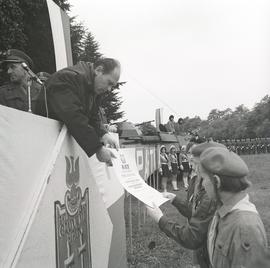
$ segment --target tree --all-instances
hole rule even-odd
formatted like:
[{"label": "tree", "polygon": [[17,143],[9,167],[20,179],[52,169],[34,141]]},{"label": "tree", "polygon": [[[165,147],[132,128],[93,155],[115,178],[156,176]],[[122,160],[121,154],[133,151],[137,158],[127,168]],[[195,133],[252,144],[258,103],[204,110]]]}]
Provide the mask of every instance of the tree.
[{"label": "tree", "polygon": [[24,14],[19,4],[19,0],[10,1],[12,0],[0,0],[0,33],[1,31],[0,40],[0,51],[4,51],[11,48],[15,46],[22,49],[25,48],[27,42],[27,38],[24,32],[24,28],[23,19]]},{"label": "tree", "polygon": [[105,113],[108,123],[110,123],[113,121],[115,121],[122,118],[124,116],[124,112],[119,110],[122,103],[121,97],[119,97],[119,92],[120,86],[124,85],[127,82],[119,82],[117,86],[110,91],[105,93],[101,96],[101,105]]},{"label": "tree", "polygon": [[103,55],[99,52],[99,45],[97,41],[95,39],[91,32],[86,32],[86,36],[84,41],[83,44],[83,51],[81,55],[80,59],[84,61],[95,62]]},{"label": "tree", "polygon": [[264,119],[262,123],[256,128],[255,132],[257,137],[269,137],[270,135],[270,121],[267,117],[266,119]]},{"label": "tree", "polygon": [[207,120],[210,122],[215,120],[219,118],[220,117],[219,110],[217,109],[212,109],[209,114]]},{"label": "tree", "polygon": [[264,135],[269,136],[269,132],[265,133],[267,130],[268,122],[266,119],[270,120],[270,95],[265,95],[267,96],[263,97],[261,101],[255,105],[254,109],[249,113],[249,116],[247,120],[247,133],[249,137],[254,138],[258,136],[256,135]]},{"label": "tree", "polygon": [[82,23],[75,20],[75,17],[72,17],[70,21],[70,27],[71,43],[73,62],[75,65],[79,60],[80,62],[83,53],[84,41],[85,34],[86,30]]},{"label": "tree", "polygon": [[184,132],[193,131],[198,131],[198,130],[200,127],[200,125],[202,121],[199,116],[195,116],[194,118],[190,118],[188,117],[184,118],[183,129]]},{"label": "tree", "polygon": [[245,116],[249,111],[249,109],[242,104],[236,107],[234,113],[232,114],[236,114],[240,116],[241,117]]},{"label": "tree", "polygon": [[71,19],[71,40],[72,50],[73,62],[76,63],[79,61],[94,62],[98,60],[102,55],[99,51],[99,45],[97,41],[95,39],[93,35],[81,22],[77,22],[73,16]]}]

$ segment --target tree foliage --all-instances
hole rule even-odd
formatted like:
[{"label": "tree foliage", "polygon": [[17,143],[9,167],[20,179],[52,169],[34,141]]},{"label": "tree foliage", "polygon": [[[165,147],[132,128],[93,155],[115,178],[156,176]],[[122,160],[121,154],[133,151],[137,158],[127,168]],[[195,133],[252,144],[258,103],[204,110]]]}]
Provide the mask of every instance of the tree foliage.
[{"label": "tree foliage", "polygon": [[185,131],[192,130],[199,131],[200,136],[204,136],[207,138],[213,137],[211,138],[220,140],[225,139],[241,139],[245,138],[266,137],[270,137],[270,96],[266,95],[260,102],[256,104],[252,110],[250,110],[242,104],[237,107],[233,110],[229,108],[224,110],[212,109],[209,113],[207,120],[201,120],[197,117],[191,118],[185,117],[183,127]]},{"label": "tree foliage", "polygon": [[122,118],[124,114],[124,112],[119,110],[122,103],[121,97],[119,96],[119,92],[120,86],[122,86],[127,82],[119,82],[117,86],[110,91],[103,94],[102,98],[101,105],[105,113],[108,123],[110,123],[113,121],[117,121],[117,120]]},{"label": "tree foliage", "polygon": [[119,111],[122,101],[120,97],[118,95],[119,91],[116,89],[113,90],[104,94],[101,105],[104,110],[108,123],[115,121],[123,117],[123,111]]},{"label": "tree foliage", "polygon": [[72,51],[73,63],[75,64],[79,61],[81,60],[81,55],[82,57],[83,52],[85,33],[86,30],[84,25],[80,22],[75,21],[75,17],[72,17],[70,21],[70,27],[71,43]]},{"label": "tree foliage", "polygon": [[0,0],[0,33],[1,31],[0,40],[0,50],[3,51],[15,46],[22,49],[26,47],[27,39],[26,35],[24,32],[24,26],[23,19],[24,13],[20,7],[18,0],[9,1],[5,0]]},{"label": "tree foliage", "polygon": [[83,61],[96,62],[102,55],[99,51],[99,45],[97,41],[95,39],[92,33],[87,31],[86,34],[83,46],[83,50],[80,59]]}]

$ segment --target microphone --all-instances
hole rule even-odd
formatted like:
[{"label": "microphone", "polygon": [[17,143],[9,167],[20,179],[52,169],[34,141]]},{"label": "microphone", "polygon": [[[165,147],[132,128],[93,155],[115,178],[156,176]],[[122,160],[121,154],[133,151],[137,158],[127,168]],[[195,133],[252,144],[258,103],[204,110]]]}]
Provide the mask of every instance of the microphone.
[{"label": "microphone", "polygon": [[35,81],[41,85],[43,85],[43,83],[33,71],[28,67],[26,63],[22,62],[21,65],[28,73],[31,78],[31,79]]}]

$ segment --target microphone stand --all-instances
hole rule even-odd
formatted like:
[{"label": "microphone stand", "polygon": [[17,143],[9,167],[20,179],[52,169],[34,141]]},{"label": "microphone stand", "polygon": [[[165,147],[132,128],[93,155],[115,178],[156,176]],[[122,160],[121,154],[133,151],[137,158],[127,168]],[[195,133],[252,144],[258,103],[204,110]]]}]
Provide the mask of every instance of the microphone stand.
[{"label": "microphone stand", "polygon": [[27,85],[27,92],[28,106],[28,112],[31,113],[32,113],[32,109],[31,98],[31,80],[28,80]]},{"label": "microphone stand", "polygon": [[[28,73],[30,80],[28,82],[27,90],[28,106],[28,112],[32,113],[32,108],[31,99],[32,101],[31,94],[31,81],[34,81],[41,85],[42,89],[44,86],[44,84],[37,76],[27,65],[26,63],[22,62],[21,64],[24,69]],[[48,113],[46,110],[47,114],[49,114]],[[47,110],[47,106],[46,109]]]},{"label": "microphone stand", "polygon": [[[31,77],[30,76],[30,80],[28,80],[27,85],[27,91],[28,107],[28,112],[31,113],[32,113],[32,105],[31,100],[32,102],[31,93],[31,87],[32,81],[36,81],[36,79]],[[40,82],[42,83],[39,82],[38,84],[40,84],[42,89],[43,89],[45,93],[46,111],[46,115],[48,118],[47,98],[46,100],[46,89],[44,83]]]}]

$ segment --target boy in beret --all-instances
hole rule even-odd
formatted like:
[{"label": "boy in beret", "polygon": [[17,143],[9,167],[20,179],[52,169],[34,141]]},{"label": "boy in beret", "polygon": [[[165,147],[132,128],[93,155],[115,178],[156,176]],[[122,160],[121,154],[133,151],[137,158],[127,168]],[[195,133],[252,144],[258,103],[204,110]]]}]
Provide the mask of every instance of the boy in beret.
[{"label": "boy in beret", "polygon": [[0,87],[0,104],[6,106],[20,110],[25,111],[29,111],[28,99],[28,95],[27,90],[30,85],[31,97],[31,109],[33,113],[35,113],[37,100],[41,89],[40,85],[35,82],[31,80],[26,70],[23,68],[22,63],[25,63],[31,70],[33,67],[33,62],[31,58],[26,54],[22,51],[17,49],[11,49],[7,51],[6,57],[1,63],[2,67],[6,70],[10,80],[7,84]]},{"label": "boy in beret", "polygon": [[202,268],[209,268],[209,261],[207,251],[207,233],[209,224],[211,221],[216,209],[216,202],[215,198],[211,198],[207,195],[205,190],[202,185],[202,179],[198,168],[200,156],[203,151],[209,148],[218,147],[224,147],[224,145],[213,142],[205,142],[205,143],[194,145],[191,151],[192,155],[192,164],[194,171],[198,174],[191,178],[187,192],[187,196],[181,197],[169,192],[162,194],[171,200],[172,205],[174,205],[183,216],[187,218],[186,224],[181,225],[175,222],[164,215],[163,214],[160,208],[156,207],[153,208],[147,207],[149,215],[158,223],[160,228],[165,234],[173,239],[181,245],[186,248],[194,250],[194,264]]},{"label": "boy in beret", "polygon": [[209,197],[217,199],[219,203],[218,208],[209,227],[207,241],[207,245],[211,267],[218,268],[247,267],[253,260],[257,258],[258,254],[267,247],[267,240],[264,226],[254,204],[249,201],[249,197],[246,190],[251,184],[246,177],[248,173],[248,168],[243,160],[236,154],[224,148],[209,148],[202,153],[200,157],[200,168],[203,179],[203,185]]}]

